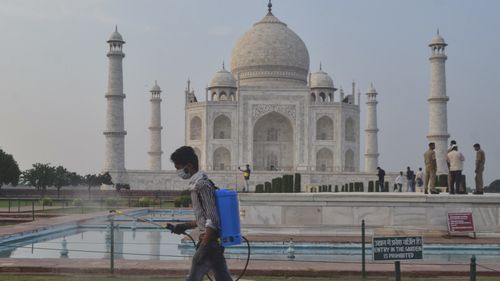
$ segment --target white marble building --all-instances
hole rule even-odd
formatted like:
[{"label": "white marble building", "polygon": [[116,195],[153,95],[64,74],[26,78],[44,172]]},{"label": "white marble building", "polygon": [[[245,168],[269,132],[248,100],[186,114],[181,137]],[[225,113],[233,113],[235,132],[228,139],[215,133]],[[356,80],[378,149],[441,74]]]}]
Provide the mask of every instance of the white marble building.
[{"label": "white marble building", "polygon": [[[230,70],[223,64],[221,69],[215,73],[202,97],[197,97],[188,80],[185,92],[185,144],[193,147],[199,157],[201,168],[207,171],[219,186],[238,188],[243,187],[243,178],[237,167],[249,164],[253,171],[250,183],[252,191],[257,184],[285,174],[301,173],[303,191],[306,184],[341,185],[354,182],[364,182],[366,192],[368,181],[376,180],[375,169],[378,164],[378,155],[377,93],[372,86],[366,92],[367,123],[365,130],[365,172],[360,171],[360,131],[361,94],[353,81],[349,93],[337,89],[331,77],[320,64],[318,70],[311,73],[308,49],[300,37],[274,15],[269,4],[267,14],[250,28],[237,42],[232,51]],[[148,170],[130,170],[125,168],[125,121],[123,109],[124,94],[123,89],[122,61],[125,56],[122,36],[115,29],[109,40],[109,78],[107,100],[106,153],[104,171],[110,172],[116,183],[129,183],[133,189],[183,189],[186,185],[176,176],[175,171],[166,171],[161,168],[162,147],[161,134],[160,89],[156,82],[151,91],[150,147],[148,153],[150,166]],[[393,184],[395,174],[387,173],[386,180]]]},{"label": "white marble building", "polygon": [[205,100],[201,102],[188,86],[186,93],[186,129],[185,134],[186,144],[194,147],[200,159],[200,166],[206,170],[236,171],[238,167],[249,163],[253,171],[264,171],[268,170],[310,172],[315,171],[335,173],[342,172],[359,172],[360,146],[360,103],[356,102],[354,88],[352,93],[346,96],[335,88],[332,78],[320,68],[315,73],[309,73],[309,54],[306,46],[299,36],[273,15],[270,8],[268,14],[241,37],[233,49],[231,59],[231,71],[226,70],[224,66],[213,77],[207,89]]}]

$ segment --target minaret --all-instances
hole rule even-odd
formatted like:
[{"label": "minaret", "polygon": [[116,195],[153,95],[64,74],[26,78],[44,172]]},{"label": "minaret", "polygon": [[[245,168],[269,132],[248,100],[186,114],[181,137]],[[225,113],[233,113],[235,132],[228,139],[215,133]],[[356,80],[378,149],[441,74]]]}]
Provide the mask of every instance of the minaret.
[{"label": "minaret", "polygon": [[151,116],[149,129],[150,133],[150,139],[149,160],[150,170],[155,171],[161,171],[161,157],[162,153],[161,146],[161,131],[163,127],[161,125],[161,109],[160,105],[162,100],[160,96],[161,90],[156,81],[155,80],[155,84],[151,90],[151,100],[150,98],[151,106]]},{"label": "minaret", "polygon": [[107,100],[106,127],[104,132],[105,138],[105,156],[104,171],[108,171],[112,174],[114,183],[126,183],[125,174],[125,149],[124,140],[126,133],[124,126],[124,109],[123,102],[125,98],[123,91],[123,74],[122,61],[125,55],[122,51],[122,47],[125,42],[115,26],[115,30],[111,35],[108,41],[109,49],[107,56],[109,58],[108,81],[108,89],[105,96]]},{"label": "minaret", "polygon": [[377,117],[377,103],[378,103],[376,99],[377,93],[372,83],[366,94],[367,96],[367,118],[366,116],[367,123],[365,131],[365,173],[375,173],[378,165],[378,138]]},{"label": "minaret", "polygon": [[447,103],[449,99],[446,93],[446,87],[445,64],[447,57],[445,53],[445,48],[447,45],[444,40],[439,34],[439,29],[429,45],[431,49],[431,55],[429,59],[431,63],[431,88],[428,100],[429,112],[429,129],[427,137],[428,142],[434,142],[437,162],[437,174],[448,174],[448,169],[446,160],[447,152],[447,143],[450,136],[447,130]]}]

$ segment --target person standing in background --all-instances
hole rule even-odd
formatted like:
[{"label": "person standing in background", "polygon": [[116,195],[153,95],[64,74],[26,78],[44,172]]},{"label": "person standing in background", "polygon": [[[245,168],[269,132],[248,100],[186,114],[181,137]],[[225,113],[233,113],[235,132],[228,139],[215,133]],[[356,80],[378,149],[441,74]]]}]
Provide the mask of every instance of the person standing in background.
[{"label": "person standing in background", "polygon": [[407,176],[407,192],[414,192],[415,186],[415,175],[413,169],[412,171],[410,167],[407,167],[406,178]]},{"label": "person standing in background", "polygon": [[[447,160],[448,174],[448,192],[450,189],[452,184],[451,177],[450,164]],[[458,145],[457,144],[456,140],[451,140],[448,148],[447,153],[451,152],[454,145]]]},{"label": "person standing in background", "polygon": [[416,174],[416,185],[419,189],[419,192],[422,192],[423,183],[424,183],[423,179],[424,177],[423,172],[421,167],[420,167]]},{"label": "person standing in background", "polygon": [[435,186],[437,166],[436,155],[434,149],[435,151],[435,144],[436,143],[432,142],[428,144],[429,148],[425,153],[424,155],[425,169],[426,167],[425,175],[424,190],[425,194],[428,194],[428,191],[430,187],[430,190],[431,194],[437,194],[437,191],[435,190]]},{"label": "person standing in background", "polygon": [[[396,177],[395,182],[397,184],[397,188],[399,192],[402,192],[403,178],[403,173],[404,172],[400,171],[400,174]],[[397,189],[393,190],[396,191],[396,190]]]},{"label": "person standing in background", "polygon": [[451,184],[449,190],[449,194],[456,194],[461,193],[460,191],[461,179],[463,167],[463,162],[466,160],[462,153],[458,151],[458,146],[453,144],[452,149],[448,154],[447,157],[450,166]]},{"label": "person standing in background", "polygon": [[243,192],[248,192],[249,190],[249,181],[251,172],[249,164],[246,164],[246,167],[243,171],[239,166],[238,168],[243,174],[245,182],[245,188],[244,186]]},{"label": "person standing in background", "polygon": [[476,189],[473,194],[479,195],[483,194],[484,190],[483,189],[484,185],[483,180],[483,175],[485,163],[485,153],[481,148],[479,143],[477,143],[473,145],[473,146],[476,152],[475,171],[475,181]]},{"label": "person standing in background", "polygon": [[385,190],[384,184],[385,180],[384,181],[385,176],[385,172],[382,168],[378,167],[377,168],[378,172],[377,174],[378,178],[378,182],[380,190],[380,192],[384,192]]}]

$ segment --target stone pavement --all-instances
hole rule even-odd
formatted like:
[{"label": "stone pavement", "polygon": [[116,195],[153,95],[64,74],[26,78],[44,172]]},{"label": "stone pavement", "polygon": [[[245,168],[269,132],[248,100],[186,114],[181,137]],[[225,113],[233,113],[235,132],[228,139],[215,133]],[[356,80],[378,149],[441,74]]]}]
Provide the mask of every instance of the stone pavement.
[{"label": "stone pavement", "polygon": [[[361,264],[353,262],[309,262],[287,261],[256,261],[250,260],[246,276],[309,276],[321,277],[353,275],[361,275]],[[85,274],[106,275],[110,273],[110,265],[109,260],[97,259],[9,259],[1,258],[0,263],[0,273],[59,274]],[[183,276],[187,273],[190,266],[190,261],[161,261],[153,260],[147,261],[115,260],[115,274],[122,275],[173,276]],[[433,264],[407,263],[401,262],[401,268],[402,276],[469,276],[469,264]],[[374,263],[366,263],[366,269],[369,276],[394,276],[394,263]],[[478,267],[477,271],[479,276],[500,276],[500,264],[483,265],[496,271]],[[244,261],[228,260],[228,265],[233,275],[239,274],[244,266]]]}]

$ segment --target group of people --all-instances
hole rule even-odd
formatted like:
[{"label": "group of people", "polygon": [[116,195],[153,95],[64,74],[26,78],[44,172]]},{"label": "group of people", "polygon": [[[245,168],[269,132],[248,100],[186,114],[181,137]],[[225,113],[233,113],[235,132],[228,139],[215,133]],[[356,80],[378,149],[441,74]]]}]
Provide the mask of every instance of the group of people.
[{"label": "group of people", "polygon": [[[395,186],[394,191],[402,192],[404,180],[406,179],[407,185],[407,192],[415,192],[417,187],[426,194],[438,194],[439,192],[436,188],[436,179],[437,165],[435,149],[435,143],[431,142],[428,149],[424,154],[425,174],[420,167],[416,173],[409,167],[407,167],[406,175],[402,170],[395,180]],[[467,194],[464,183],[462,185],[462,177],[463,165],[465,158],[462,153],[458,150],[458,146],[455,140],[451,140],[447,155],[447,163],[449,172],[448,177],[448,190],[449,194]],[[483,175],[485,164],[485,153],[481,148],[480,144],[477,143],[472,146],[476,152],[475,169],[475,189],[473,193],[480,195],[484,193],[484,188]],[[385,191],[384,183],[385,171],[381,168],[377,166],[378,183],[381,191]]]},{"label": "group of people", "polygon": [[[449,194],[466,194],[465,185],[462,185],[462,174],[465,158],[463,154],[458,149],[457,141],[452,140],[448,149],[447,156],[447,163],[449,172],[448,177],[448,190]],[[438,193],[435,186],[437,167],[435,151],[435,143],[431,142],[429,145],[429,149],[425,152],[424,157],[425,165],[426,169],[424,187],[426,195],[429,191],[432,194]],[[484,189],[483,175],[485,163],[485,153],[481,148],[480,144],[478,142],[472,146],[476,152],[475,169],[475,191],[472,193],[480,195],[484,193],[483,187]]]},{"label": "group of people", "polygon": [[404,182],[404,178],[406,178],[407,186],[407,192],[416,192],[416,187],[418,187],[421,191],[424,183],[423,180],[424,175],[421,167],[416,173],[409,167],[407,167],[406,176],[401,170],[400,173],[396,178],[395,181],[396,185],[394,191],[397,191],[402,192],[403,182]]}]

